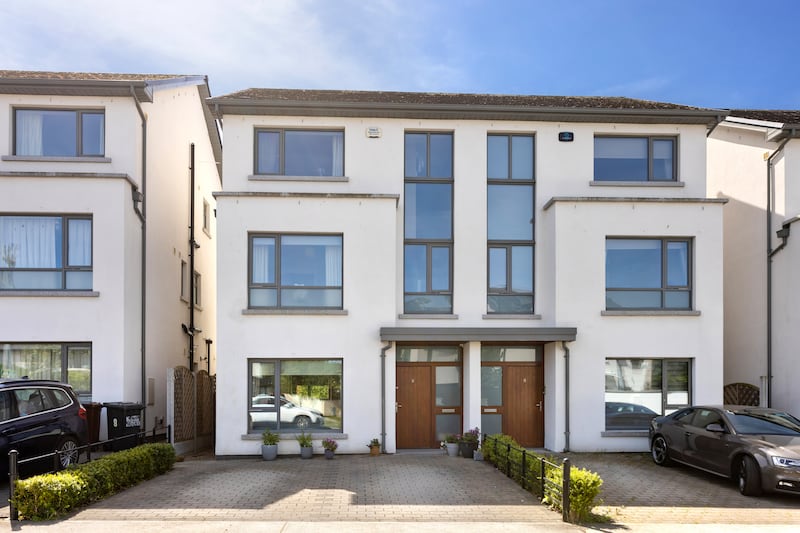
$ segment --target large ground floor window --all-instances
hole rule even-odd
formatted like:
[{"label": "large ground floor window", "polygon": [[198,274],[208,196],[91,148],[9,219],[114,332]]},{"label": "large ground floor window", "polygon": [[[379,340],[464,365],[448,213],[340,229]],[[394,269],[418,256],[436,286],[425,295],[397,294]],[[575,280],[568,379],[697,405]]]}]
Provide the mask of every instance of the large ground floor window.
[{"label": "large ground floor window", "polygon": [[91,343],[66,343],[62,344],[52,343],[41,344],[15,343],[0,343],[0,378],[22,378],[54,380],[69,383],[78,394],[85,395],[91,394]]},{"label": "large ground floor window", "polygon": [[654,416],[668,414],[691,403],[691,359],[605,359],[605,394],[606,430],[647,430],[650,421]]},{"label": "large ground floor window", "polygon": [[248,433],[259,433],[265,430],[296,432],[301,431],[322,431],[341,432],[343,416],[342,387],[342,359],[249,359],[248,364],[248,396],[249,400],[248,417],[249,422]]}]

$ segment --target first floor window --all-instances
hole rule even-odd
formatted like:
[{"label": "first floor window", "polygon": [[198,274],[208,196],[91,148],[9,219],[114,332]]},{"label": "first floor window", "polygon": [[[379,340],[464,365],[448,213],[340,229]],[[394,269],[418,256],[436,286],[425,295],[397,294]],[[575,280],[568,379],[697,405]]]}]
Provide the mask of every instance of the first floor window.
[{"label": "first floor window", "polygon": [[690,381],[691,361],[687,359],[607,359],[605,363],[605,396],[606,430],[647,430],[651,419],[656,416],[670,413],[691,404],[691,386]]},{"label": "first floor window", "polygon": [[493,243],[489,243],[488,266],[488,312],[493,313],[518,313],[529,314],[533,313],[533,246],[527,246]]},{"label": "first floor window", "polygon": [[342,308],[342,235],[299,235],[255,234],[250,236],[250,259],[249,308]]},{"label": "first floor window", "polygon": [[91,343],[67,343],[63,344],[53,343],[0,343],[0,378],[23,378],[52,380],[69,383],[78,394],[91,394]]},{"label": "first floor window", "polygon": [[248,432],[260,433],[266,430],[296,432],[342,432],[343,411],[342,392],[342,371],[343,361],[339,359],[249,359],[248,364]]},{"label": "first floor window", "polygon": [[606,310],[625,309],[665,309],[686,310],[691,309],[692,294],[691,279],[691,240],[684,238],[647,239],[607,238],[606,243]]},{"label": "first floor window", "polygon": [[50,216],[0,215],[0,290],[92,290],[92,218],[84,216]]},{"label": "first floor window", "polygon": [[89,156],[104,156],[104,111],[100,110],[23,109],[16,109],[14,115],[15,155],[22,156],[68,157]]},{"label": "first floor window", "polygon": [[337,177],[343,176],[344,142],[344,131],[309,130],[259,129],[256,133],[256,153],[255,174],[314,177],[312,176]]},{"label": "first floor window", "polygon": [[452,312],[452,296],[451,267],[452,245],[448,243],[435,244],[429,243],[407,243],[405,247],[404,270],[404,307],[405,313],[422,313],[447,314]]},{"label": "first floor window", "polygon": [[669,137],[594,137],[594,181],[676,181],[676,139]]}]

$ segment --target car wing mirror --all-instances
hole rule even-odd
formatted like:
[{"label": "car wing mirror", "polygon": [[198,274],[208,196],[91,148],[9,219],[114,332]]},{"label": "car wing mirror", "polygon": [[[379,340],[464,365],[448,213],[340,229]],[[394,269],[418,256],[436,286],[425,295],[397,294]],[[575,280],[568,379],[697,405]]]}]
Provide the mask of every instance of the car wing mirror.
[{"label": "car wing mirror", "polygon": [[710,432],[717,433],[725,433],[726,431],[724,427],[721,424],[717,423],[712,423],[708,425],[707,425],[705,429]]}]

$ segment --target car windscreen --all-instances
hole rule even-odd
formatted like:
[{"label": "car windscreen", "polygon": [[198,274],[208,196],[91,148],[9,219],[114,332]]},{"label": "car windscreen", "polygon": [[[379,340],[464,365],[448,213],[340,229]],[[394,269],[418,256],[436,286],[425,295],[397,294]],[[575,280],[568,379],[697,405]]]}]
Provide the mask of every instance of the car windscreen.
[{"label": "car windscreen", "polygon": [[742,412],[728,413],[728,417],[732,423],[737,433],[744,434],[785,435],[800,436],[800,421],[788,413]]}]

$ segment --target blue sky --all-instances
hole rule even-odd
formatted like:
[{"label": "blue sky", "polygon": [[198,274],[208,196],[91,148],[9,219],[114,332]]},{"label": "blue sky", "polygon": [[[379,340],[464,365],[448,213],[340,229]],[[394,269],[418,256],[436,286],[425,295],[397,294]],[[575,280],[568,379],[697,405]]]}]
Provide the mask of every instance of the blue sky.
[{"label": "blue sky", "polygon": [[797,0],[507,0],[139,0],[132,2],[109,0],[1,0],[0,5],[0,69],[189,74],[208,75],[213,96],[251,87],[413,91],[594,96],[622,96],[714,108],[800,109],[800,56],[795,38],[800,5]]}]

